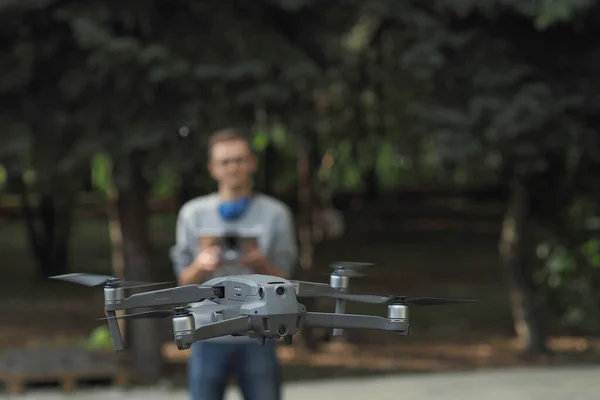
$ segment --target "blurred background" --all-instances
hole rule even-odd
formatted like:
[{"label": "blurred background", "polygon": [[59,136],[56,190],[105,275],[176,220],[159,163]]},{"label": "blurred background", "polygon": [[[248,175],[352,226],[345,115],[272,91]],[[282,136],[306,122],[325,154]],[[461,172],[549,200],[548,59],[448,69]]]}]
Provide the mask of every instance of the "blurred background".
[{"label": "blurred background", "polygon": [[[295,278],[328,283],[332,261],[375,262],[368,276],[350,283],[357,292],[478,298],[478,305],[413,309],[411,337],[348,330],[342,340],[332,340],[328,331],[303,331],[291,345],[279,348],[288,380],[391,371],[451,371],[498,366],[596,362],[600,321],[600,185],[600,138],[597,125],[600,108],[600,0],[442,0],[430,1],[368,0],[144,1],[4,0],[0,2],[0,280],[1,290],[0,357],[7,388],[20,385],[7,377],[15,369],[45,377],[95,368],[83,352],[108,354],[134,382],[184,379],[186,352],[177,350],[171,341],[170,321],[144,322],[150,333],[131,343],[124,355],[114,355],[102,320],[103,291],[49,281],[48,276],[73,272],[113,274],[136,280],[174,280],[168,249],[173,244],[176,212],[185,201],[215,189],[206,169],[207,137],[215,129],[232,126],[250,128],[260,161],[255,188],[284,200],[295,212],[301,255]],[[351,304],[349,312],[385,314],[385,309]],[[331,301],[305,302],[314,310],[333,310]],[[56,356],[58,350],[80,354],[72,359]],[[25,350],[39,351],[33,360]]]}]

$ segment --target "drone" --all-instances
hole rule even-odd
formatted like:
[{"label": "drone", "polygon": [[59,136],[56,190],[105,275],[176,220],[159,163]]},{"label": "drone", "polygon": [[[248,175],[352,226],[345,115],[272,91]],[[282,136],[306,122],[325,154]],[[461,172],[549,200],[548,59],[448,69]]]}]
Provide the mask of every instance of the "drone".
[{"label": "drone", "polygon": [[[429,297],[382,296],[362,294],[353,294],[348,292],[350,278],[364,276],[363,268],[374,264],[350,262],[334,263],[329,284],[285,279],[275,276],[255,274],[226,276],[211,279],[202,284],[179,286],[142,292],[126,296],[125,289],[137,289],[170,283],[127,282],[111,276],[77,273],[55,276],[50,278],[90,286],[104,286],[104,311],[110,334],[115,351],[123,351],[125,347],[118,323],[119,318],[172,318],[174,340],[179,350],[189,349],[194,342],[225,336],[245,336],[256,338],[261,345],[267,340],[283,339],[289,343],[294,335],[304,327],[333,329],[333,336],[341,335],[344,329],[358,329],[388,331],[404,337],[409,334],[409,305],[420,306],[430,306],[476,302],[477,300],[450,299]],[[380,316],[344,313],[347,301],[387,305],[387,319]],[[299,298],[321,297],[335,299],[335,313],[308,311]],[[172,308],[137,312],[133,310],[167,306]],[[116,311],[124,311],[127,313],[117,316]],[[197,323],[198,318],[207,322]]]}]

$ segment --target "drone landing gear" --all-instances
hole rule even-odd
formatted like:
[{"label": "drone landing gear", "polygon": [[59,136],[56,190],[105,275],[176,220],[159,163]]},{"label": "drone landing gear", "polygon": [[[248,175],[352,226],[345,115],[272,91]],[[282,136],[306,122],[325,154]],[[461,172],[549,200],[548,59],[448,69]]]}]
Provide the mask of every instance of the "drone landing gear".
[{"label": "drone landing gear", "polygon": [[[363,269],[374,265],[370,263],[340,262],[332,265],[333,271],[330,276],[330,286],[335,289],[343,293],[348,291],[350,282],[350,278],[364,276]],[[335,300],[335,314],[344,314],[346,309],[346,300],[339,298]],[[345,341],[343,334],[343,329],[337,327],[333,329],[332,338],[335,341]]]},{"label": "drone landing gear", "polygon": [[106,316],[111,319],[108,319],[108,323],[109,331],[115,351],[123,351],[125,348],[124,342],[121,333],[115,311],[106,311]]},{"label": "drone landing gear", "polygon": [[125,298],[123,286],[121,288],[119,281],[113,278],[114,279],[108,279],[104,287],[105,305],[105,312],[108,322],[109,331],[115,351],[123,351],[125,348],[124,342],[119,325],[118,319],[116,319],[116,311],[107,309],[106,305],[111,305],[118,304]]}]

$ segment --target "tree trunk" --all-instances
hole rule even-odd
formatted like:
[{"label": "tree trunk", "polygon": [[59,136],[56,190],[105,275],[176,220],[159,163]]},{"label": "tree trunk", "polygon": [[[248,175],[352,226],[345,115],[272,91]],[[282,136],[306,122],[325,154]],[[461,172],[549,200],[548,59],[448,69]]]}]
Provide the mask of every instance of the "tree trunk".
[{"label": "tree trunk", "polygon": [[[125,279],[135,281],[152,282],[154,277],[152,265],[152,254],[148,228],[149,222],[149,211],[147,202],[148,186],[142,173],[142,155],[131,155],[120,167],[119,173],[126,174],[127,182],[124,188],[119,188],[117,206],[122,236],[125,265]],[[143,381],[153,381],[161,377],[162,365],[161,344],[158,320],[152,319],[139,319],[135,320],[128,320],[127,329],[127,343],[132,352],[132,366],[137,378]]]},{"label": "tree trunk", "polygon": [[510,184],[510,195],[508,207],[504,219],[500,244],[500,256],[507,277],[515,330],[518,338],[522,345],[525,352],[531,355],[538,355],[548,353],[545,337],[539,318],[535,302],[535,291],[530,267],[532,249],[530,236],[529,195],[527,187],[519,177],[512,177]]},{"label": "tree trunk", "polygon": [[[314,171],[312,159],[312,143],[303,145],[299,150],[297,167],[298,177],[298,189],[299,231],[299,239],[300,255],[299,260],[301,269],[296,274],[298,280],[308,280],[313,266],[314,249],[313,230],[313,221],[315,194],[314,191]],[[305,347],[312,351],[317,350],[317,343],[312,329],[304,327],[300,335]],[[302,301],[308,309],[314,309],[316,303],[314,298],[307,298]]]},{"label": "tree trunk", "polygon": [[276,178],[277,172],[277,149],[270,139],[264,151],[263,162],[263,184],[262,191],[266,194],[270,195],[274,195],[274,183]]},{"label": "tree trunk", "polygon": [[374,165],[363,172],[363,180],[365,187],[366,196],[366,200],[367,204],[371,204],[379,200],[381,196],[381,192],[377,172]]},{"label": "tree trunk", "polygon": [[[118,192],[114,185],[113,170],[112,160],[110,160],[109,168],[109,181],[106,188],[107,206],[106,213],[108,225],[108,232],[111,245],[111,254],[112,276],[125,280],[125,262],[122,231],[119,217]],[[125,339],[127,334],[126,327],[126,319],[119,319],[118,324],[121,333]],[[125,311],[117,311],[115,315],[120,316],[125,315]]]},{"label": "tree trunk", "polygon": [[39,203],[35,208],[31,203],[31,199],[25,183],[20,176],[17,181],[22,197],[22,208],[29,242],[37,265],[40,279],[44,279],[56,275],[66,274],[69,270],[69,241],[73,214],[72,210],[75,202],[75,194],[68,191],[61,193],[47,194],[41,193]]},{"label": "tree trunk", "polygon": [[81,186],[81,190],[84,192],[94,192],[92,165],[91,161],[86,163],[82,163],[81,167],[82,169],[82,177],[83,175]]},{"label": "tree trunk", "polygon": [[[358,165],[360,165],[360,158],[359,147],[362,145],[359,143],[360,139],[374,134],[383,138],[385,133],[384,122],[384,112],[381,105],[383,100],[382,86],[377,84],[378,78],[369,77],[369,65],[374,65],[379,61],[366,54],[360,56],[357,64],[358,74],[358,83],[355,107],[355,123],[357,131],[353,146],[353,155]],[[370,158],[368,167],[361,171],[361,176],[364,186],[364,199],[367,204],[372,203],[380,198],[379,180],[376,169],[376,158],[372,156],[367,156]],[[377,107],[374,126],[368,123],[368,116],[369,110],[365,108],[365,104],[360,100],[365,90],[373,90],[377,99]],[[372,149],[371,153],[376,153],[376,149]]]},{"label": "tree trunk", "polygon": [[300,265],[303,270],[308,270],[312,268],[314,248],[312,233],[314,202],[314,192],[312,164],[310,160],[310,150],[304,148],[299,151],[298,158],[298,193],[300,222],[299,227],[300,257]]},{"label": "tree trunk", "polygon": [[203,179],[206,174],[205,167],[199,163],[196,163],[190,172],[182,173],[182,179],[179,194],[179,199],[180,207],[190,200],[205,194],[205,189],[203,183]]},{"label": "tree trunk", "polygon": [[21,187],[23,183],[22,180],[21,173],[11,173],[10,169],[7,168],[7,175],[6,180],[5,189],[4,189],[7,194],[15,194],[22,195],[22,191]]}]

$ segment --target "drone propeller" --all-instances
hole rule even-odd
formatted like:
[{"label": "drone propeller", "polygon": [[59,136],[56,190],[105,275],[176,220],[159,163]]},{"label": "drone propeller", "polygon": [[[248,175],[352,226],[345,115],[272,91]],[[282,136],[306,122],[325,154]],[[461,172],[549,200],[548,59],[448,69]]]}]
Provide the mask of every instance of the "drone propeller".
[{"label": "drone propeller", "polygon": [[463,299],[453,299],[429,297],[416,297],[412,298],[401,296],[388,296],[366,295],[342,293],[329,293],[322,296],[338,299],[373,304],[411,304],[417,306],[431,306],[457,304],[476,302],[479,300]]},{"label": "drone propeller", "polygon": [[448,305],[468,303],[474,303],[479,301],[476,299],[454,299],[448,298],[426,297],[414,297],[410,298],[394,296],[390,300],[390,304],[411,304],[417,306],[429,306]]},{"label": "drone propeller", "polygon": [[340,276],[355,277],[360,277],[366,275],[361,271],[365,268],[375,265],[373,263],[357,262],[336,262],[331,266],[334,271],[333,274]]},{"label": "drone propeller", "polygon": [[131,319],[154,318],[165,318],[170,316],[174,316],[178,311],[176,310],[150,310],[150,311],[127,314],[122,315],[113,317],[98,318],[98,320],[123,319]]},{"label": "drone propeller", "polygon": [[72,273],[68,274],[49,277],[52,279],[60,280],[78,284],[92,287],[104,285],[111,282],[117,283],[117,286],[128,289],[133,288],[140,288],[170,284],[174,282],[163,282],[153,283],[143,282],[123,281],[112,276],[83,273]]}]

